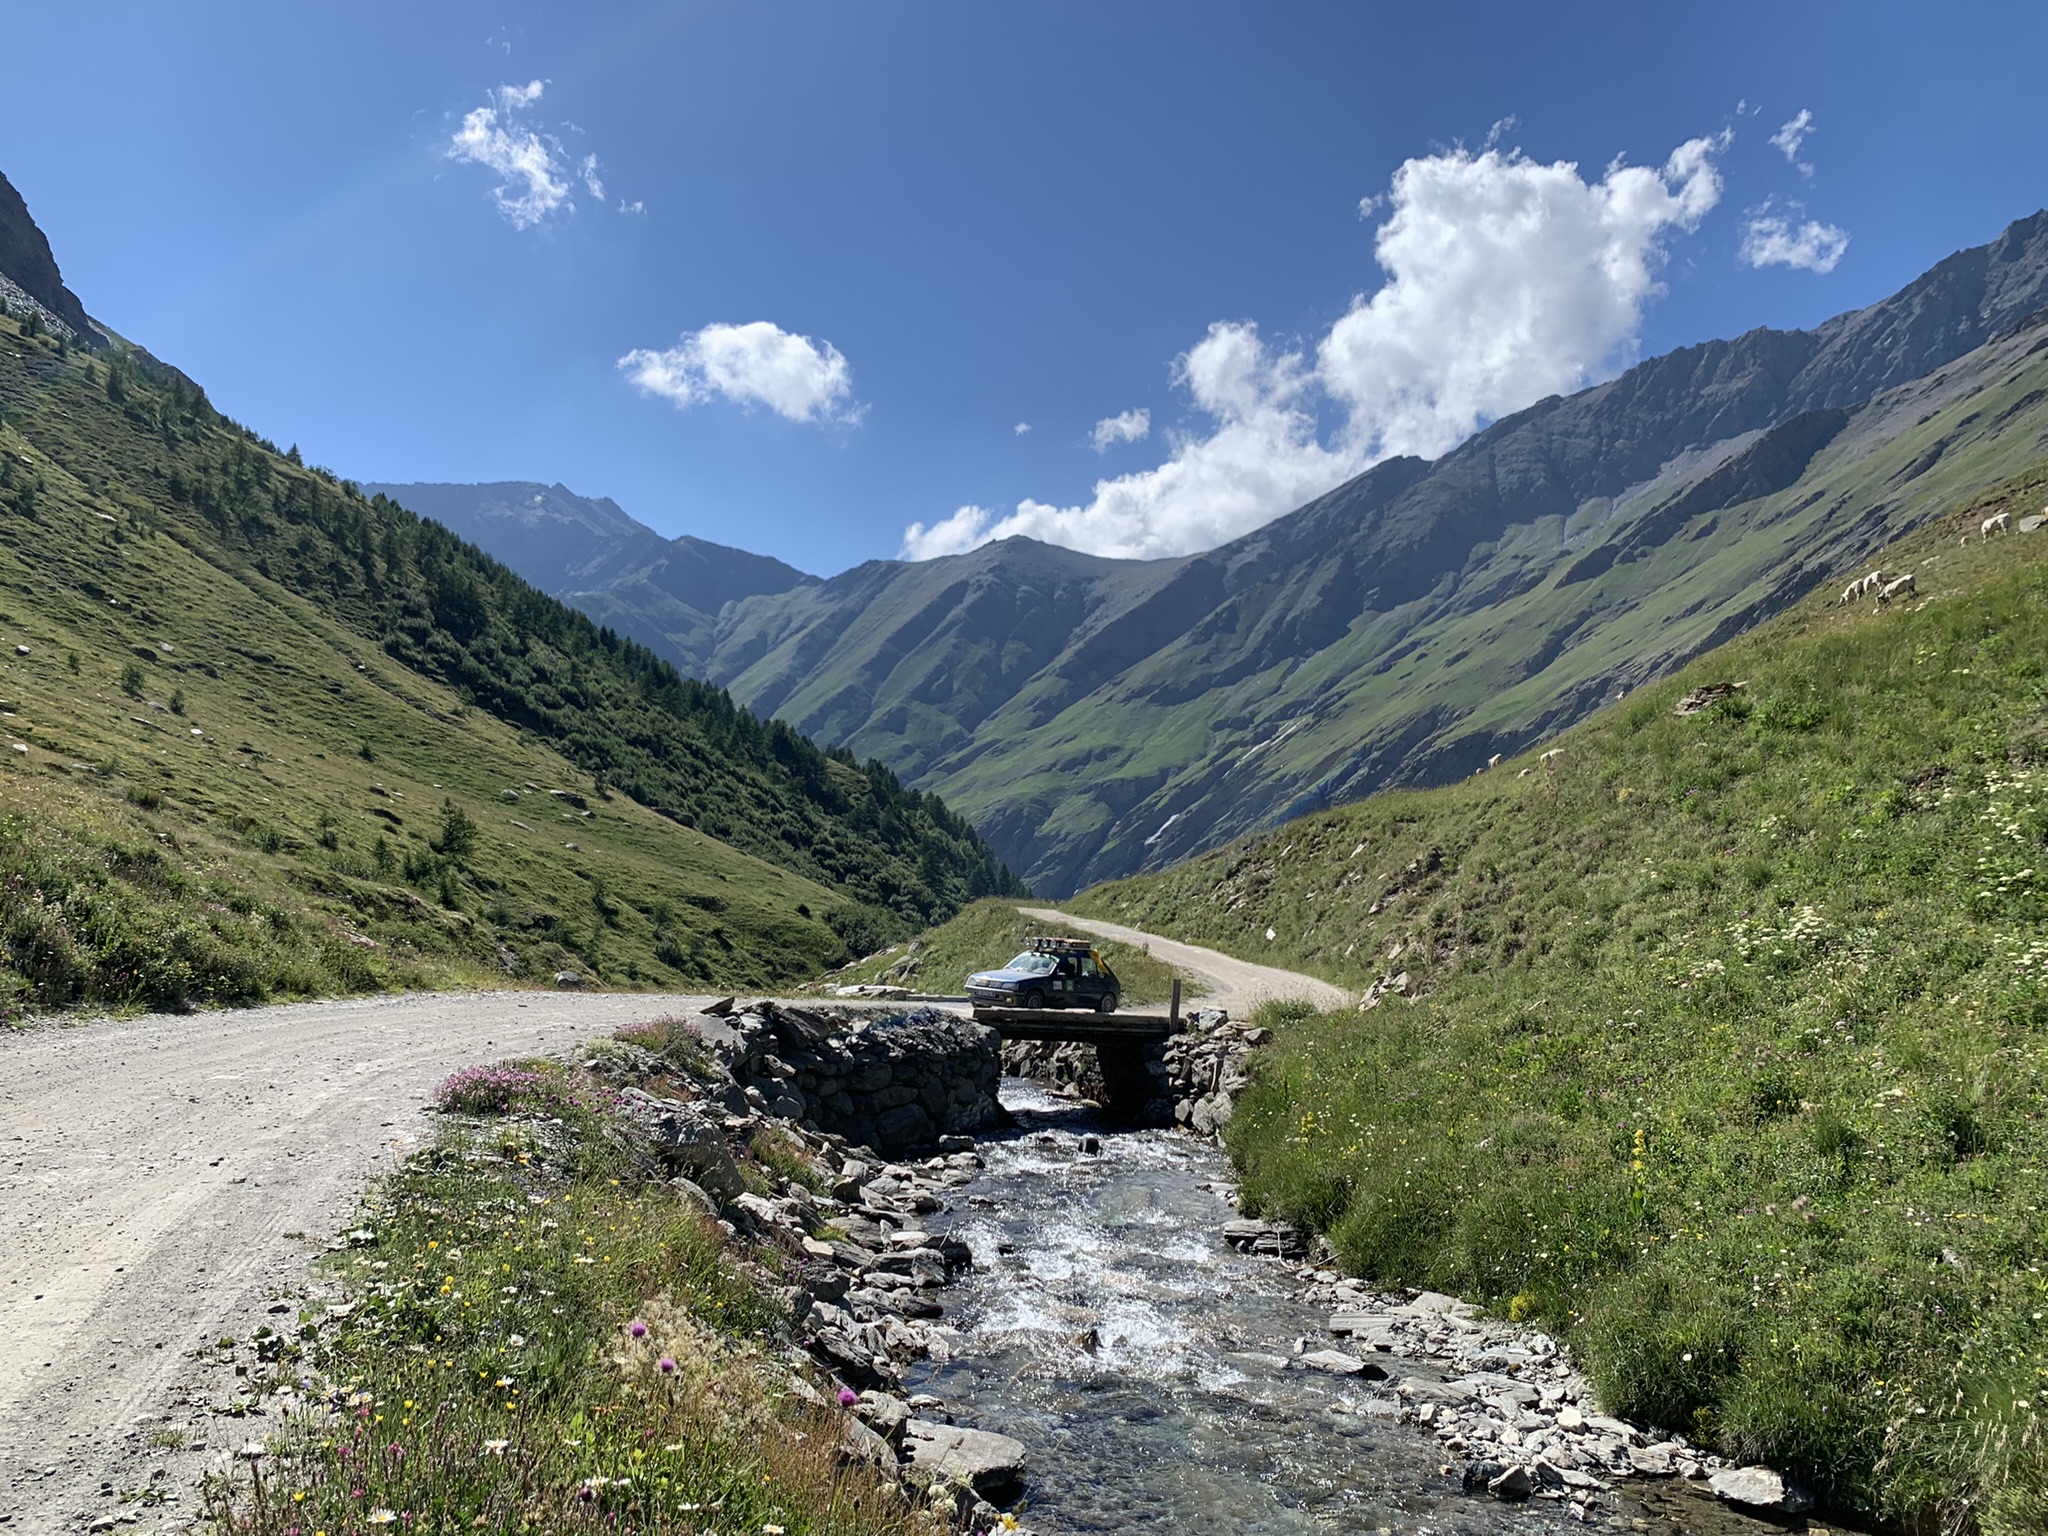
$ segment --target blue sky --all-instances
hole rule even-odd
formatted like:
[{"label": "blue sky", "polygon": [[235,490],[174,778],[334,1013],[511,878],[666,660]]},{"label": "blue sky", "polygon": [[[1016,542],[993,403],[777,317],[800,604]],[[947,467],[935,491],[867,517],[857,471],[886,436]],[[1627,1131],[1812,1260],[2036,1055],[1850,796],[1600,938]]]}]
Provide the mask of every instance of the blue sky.
[{"label": "blue sky", "polygon": [[866,558],[940,552],[1013,530],[1124,555],[1202,547],[1261,522],[1392,450],[1439,452],[1475,423],[1670,347],[1763,325],[1800,326],[1886,295],[1940,258],[2048,202],[2039,79],[2048,15],[2041,4],[1399,7],[1358,5],[996,4],[114,4],[85,1],[11,15],[0,156],[91,312],[197,377],[237,419],[356,480],[545,480],[616,499],[641,520],[833,572]]}]

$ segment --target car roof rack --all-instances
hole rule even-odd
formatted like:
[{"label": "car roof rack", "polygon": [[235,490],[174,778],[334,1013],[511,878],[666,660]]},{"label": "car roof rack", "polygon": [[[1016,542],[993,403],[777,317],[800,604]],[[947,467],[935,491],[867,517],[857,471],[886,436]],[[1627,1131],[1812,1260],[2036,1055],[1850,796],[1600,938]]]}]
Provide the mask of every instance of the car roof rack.
[{"label": "car roof rack", "polygon": [[1029,938],[1029,947],[1034,951],[1046,953],[1085,956],[1094,954],[1094,947],[1089,940],[1060,937],[1042,936]]}]

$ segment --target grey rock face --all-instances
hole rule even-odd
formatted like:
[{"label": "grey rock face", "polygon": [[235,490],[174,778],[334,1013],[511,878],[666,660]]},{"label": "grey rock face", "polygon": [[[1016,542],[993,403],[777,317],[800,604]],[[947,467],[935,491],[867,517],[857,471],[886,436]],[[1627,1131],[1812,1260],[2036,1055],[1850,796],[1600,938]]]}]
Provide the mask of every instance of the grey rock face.
[{"label": "grey rock face", "polygon": [[47,239],[32,217],[21,195],[5,176],[0,174],[0,272],[15,291],[9,300],[16,304],[25,299],[78,342],[89,347],[105,347],[108,339],[93,325],[79,299],[65,285]]}]

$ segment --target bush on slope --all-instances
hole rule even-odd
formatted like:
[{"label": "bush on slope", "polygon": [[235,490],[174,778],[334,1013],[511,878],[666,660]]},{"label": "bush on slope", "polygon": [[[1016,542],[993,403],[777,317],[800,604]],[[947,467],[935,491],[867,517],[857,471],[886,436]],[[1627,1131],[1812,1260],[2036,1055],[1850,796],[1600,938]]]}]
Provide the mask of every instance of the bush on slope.
[{"label": "bush on slope", "polygon": [[[1978,543],[1975,523],[1987,511],[2037,512],[2048,490],[2044,469],[1893,552],[1893,568],[1917,568],[1921,598],[1880,611],[1818,599],[1564,737],[1550,766],[1531,755],[1445,790],[1381,796],[1164,872],[1098,888],[1078,909],[1358,983],[1406,971],[1416,997],[1296,1024],[1264,1062],[1228,1133],[1252,1205],[1325,1230],[1348,1268],[1381,1280],[1454,1290],[1567,1333],[1586,1355],[1607,1405],[1798,1473],[1840,1509],[2009,1532],[2048,1525],[2043,1393],[2048,1391],[2048,1183],[2041,1166],[2048,1040],[2048,533]],[[1716,680],[1748,685],[1701,714],[1673,714],[1686,690]]]}]

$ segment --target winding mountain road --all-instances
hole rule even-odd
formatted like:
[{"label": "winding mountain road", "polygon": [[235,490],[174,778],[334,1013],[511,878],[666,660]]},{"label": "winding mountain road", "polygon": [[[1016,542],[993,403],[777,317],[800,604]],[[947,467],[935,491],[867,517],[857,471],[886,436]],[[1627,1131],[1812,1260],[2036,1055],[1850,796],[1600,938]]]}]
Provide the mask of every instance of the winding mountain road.
[{"label": "winding mountain road", "polygon": [[1204,987],[1201,1004],[1225,1008],[1234,1019],[1247,1018],[1260,1002],[1303,998],[1322,1009],[1344,1008],[1357,1000],[1354,994],[1326,981],[1274,967],[1239,960],[1215,950],[1157,936],[1111,922],[1080,917],[1049,908],[1018,907],[1023,916],[1039,921],[1064,924],[1100,937],[1145,949],[1151,956]]},{"label": "winding mountain road", "polygon": [[[464,1065],[559,1051],[633,1021],[701,1007],[710,996],[507,993],[413,995],[38,1026],[0,1039],[0,1534],[84,1531],[98,1521],[131,1517],[141,1529],[185,1527],[194,1518],[192,1479],[224,1452],[263,1437],[267,1423],[223,1416],[234,1381],[204,1347],[225,1335],[246,1341],[265,1321],[288,1329],[297,1319],[268,1312],[304,1280],[307,1264],[348,1220],[367,1179],[428,1136],[428,1099],[437,1081]],[[1326,983],[1111,924],[1030,908],[1027,914],[1139,945],[1208,989],[1205,999],[1242,1016],[1266,998],[1301,996],[1340,1007],[1349,995]]]}]

